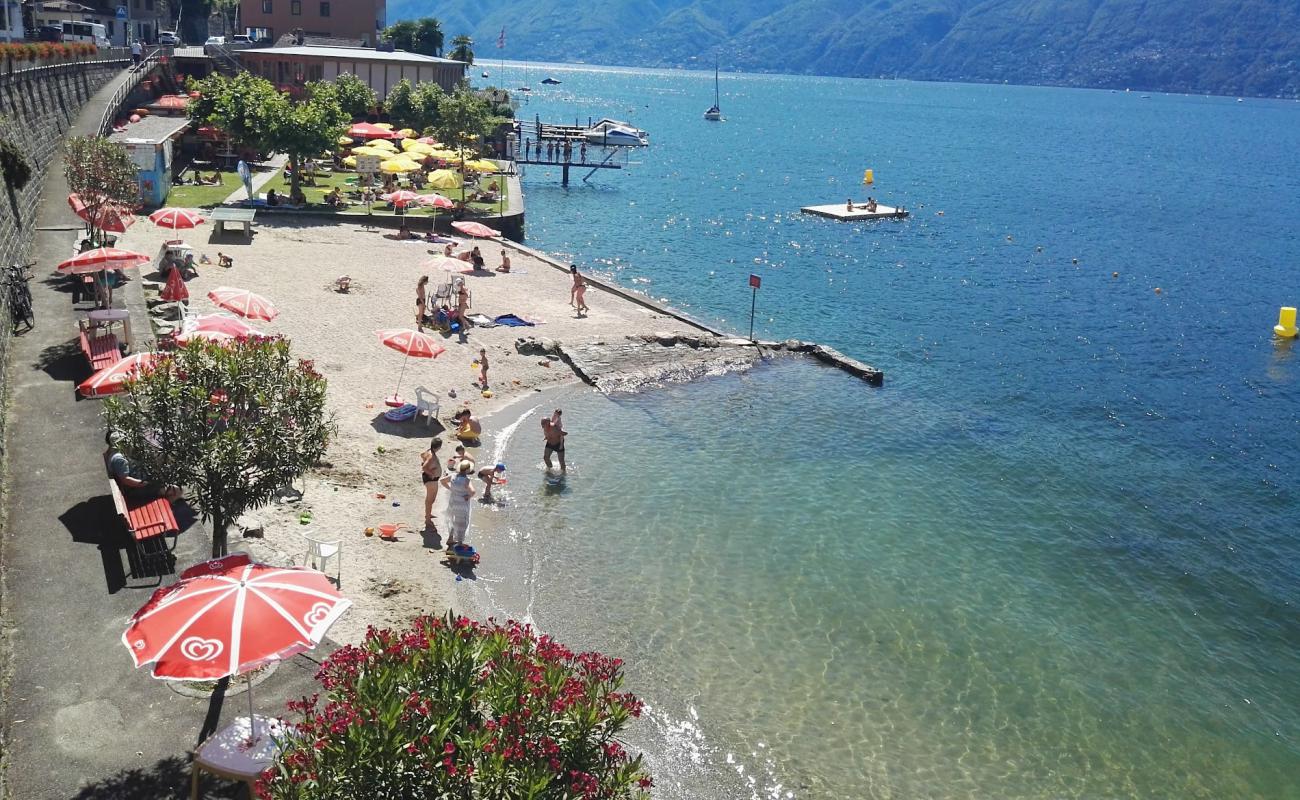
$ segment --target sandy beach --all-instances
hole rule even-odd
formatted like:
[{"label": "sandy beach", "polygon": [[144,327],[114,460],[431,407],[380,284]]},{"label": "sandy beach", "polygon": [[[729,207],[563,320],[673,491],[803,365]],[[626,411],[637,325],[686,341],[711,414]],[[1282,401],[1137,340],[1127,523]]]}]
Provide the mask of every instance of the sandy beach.
[{"label": "sandy beach", "polygon": [[[493,317],[511,312],[540,322],[534,327],[473,328],[465,344],[450,335],[442,342],[447,351],[435,359],[409,359],[399,394],[413,403],[416,387],[425,386],[440,399],[439,424],[427,425],[423,419],[396,424],[385,420],[383,398],[394,393],[404,356],[379,343],[375,330],[413,326],[417,279],[428,274],[430,294],[453,274],[430,265],[445,245],[397,240],[392,230],[261,214],[252,243],[232,243],[230,235],[212,243],[210,225],[172,234],[143,221],[120,237],[118,246],[154,255],[167,239],[182,238],[213,263],[198,265],[198,276],[188,281],[191,314],[218,311],[206,294],[220,285],[248,289],[270,298],[281,312],[274,321],[256,324],[267,333],[288,336],[299,356],[312,360],[329,381],[328,406],[339,429],[322,468],[307,474],[301,500],[274,504],[253,513],[265,526],[265,539],[242,539],[232,531],[232,549],[247,547],[261,557],[293,558],[301,564],[306,534],[343,541],[342,587],[356,605],[330,632],[340,642],[359,641],[367,626],[399,624],[417,612],[441,613],[453,604],[455,574],[441,563],[443,534],[424,530],[420,454],[441,430],[443,462],[453,454],[457,440],[442,429],[455,411],[465,407],[486,420],[482,445],[469,453],[484,464],[492,457],[489,415],[523,396],[576,379],[564,362],[515,352],[514,341],[523,336],[579,342],[658,332],[698,332],[686,323],[592,287],[586,292],[590,313],[580,319],[569,304],[569,275],[505,242],[456,240],[458,251],[478,244],[490,270],[499,264],[503,247],[512,259],[512,273],[480,272],[463,276],[472,293],[471,312]],[[473,364],[481,347],[488,350],[492,398],[482,396]],[[364,535],[364,528],[397,522],[406,526],[392,542]],[[493,523],[491,510],[476,510],[469,538]],[[233,257],[233,268],[217,267],[217,251]],[[335,291],[336,278],[351,277],[348,293]],[[443,490],[433,512],[443,519],[446,494]],[[303,512],[311,512],[308,525],[299,521]],[[146,265],[143,278],[157,280]]]}]

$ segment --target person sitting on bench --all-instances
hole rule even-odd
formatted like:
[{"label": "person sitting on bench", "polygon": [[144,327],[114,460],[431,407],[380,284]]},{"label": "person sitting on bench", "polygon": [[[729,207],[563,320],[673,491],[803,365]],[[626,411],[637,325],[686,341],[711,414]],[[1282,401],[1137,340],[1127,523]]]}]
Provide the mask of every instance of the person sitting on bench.
[{"label": "person sitting on bench", "polygon": [[106,460],[109,473],[126,497],[135,500],[149,500],[161,497],[170,501],[178,500],[182,495],[181,487],[171,484],[162,484],[147,480],[141,475],[133,475],[130,462],[125,455],[118,450],[115,435],[110,431],[104,435],[107,447]]}]

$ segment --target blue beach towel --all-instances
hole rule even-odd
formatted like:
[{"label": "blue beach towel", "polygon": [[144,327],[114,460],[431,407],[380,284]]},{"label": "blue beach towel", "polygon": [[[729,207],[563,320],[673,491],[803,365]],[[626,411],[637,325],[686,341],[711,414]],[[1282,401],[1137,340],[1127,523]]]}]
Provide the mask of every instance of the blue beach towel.
[{"label": "blue beach towel", "polygon": [[386,419],[393,422],[402,422],[411,420],[416,416],[418,409],[416,405],[408,403],[400,407],[389,411],[384,414]]},{"label": "blue beach towel", "polygon": [[494,322],[500,325],[515,327],[532,326],[536,324],[524,319],[514,314],[504,314],[494,318]]}]

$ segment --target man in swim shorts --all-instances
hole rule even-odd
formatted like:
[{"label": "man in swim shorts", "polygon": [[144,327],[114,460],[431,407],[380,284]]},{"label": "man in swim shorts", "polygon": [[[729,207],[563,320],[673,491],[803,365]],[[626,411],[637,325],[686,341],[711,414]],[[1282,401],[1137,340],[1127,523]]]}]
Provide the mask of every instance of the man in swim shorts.
[{"label": "man in swim shorts", "polygon": [[558,455],[561,473],[566,472],[565,451],[565,437],[568,433],[563,430],[561,417],[563,412],[557,408],[550,418],[543,418],[541,422],[544,438],[544,462],[549,471],[552,467],[551,456],[553,452]]}]

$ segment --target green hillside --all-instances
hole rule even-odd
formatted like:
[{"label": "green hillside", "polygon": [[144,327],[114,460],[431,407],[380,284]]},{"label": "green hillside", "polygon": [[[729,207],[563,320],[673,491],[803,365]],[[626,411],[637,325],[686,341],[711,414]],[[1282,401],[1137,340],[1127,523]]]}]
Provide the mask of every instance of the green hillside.
[{"label": "green hillside", "polygon": [[1300,97],[1300,3],[1295,0],[869,0],[608,0],[602,2],[482,0],[471,4],[441,0],[388,0],[389,21],[431,15],[439,17],[448,36],[469,32],[479,58],[497,58],[496,36],[507,28],[507,58],[666,67],[707,65],[717,53],[725,69],[866,77],[889,76],[924,79],[1058,85],[1237,95]]}]

